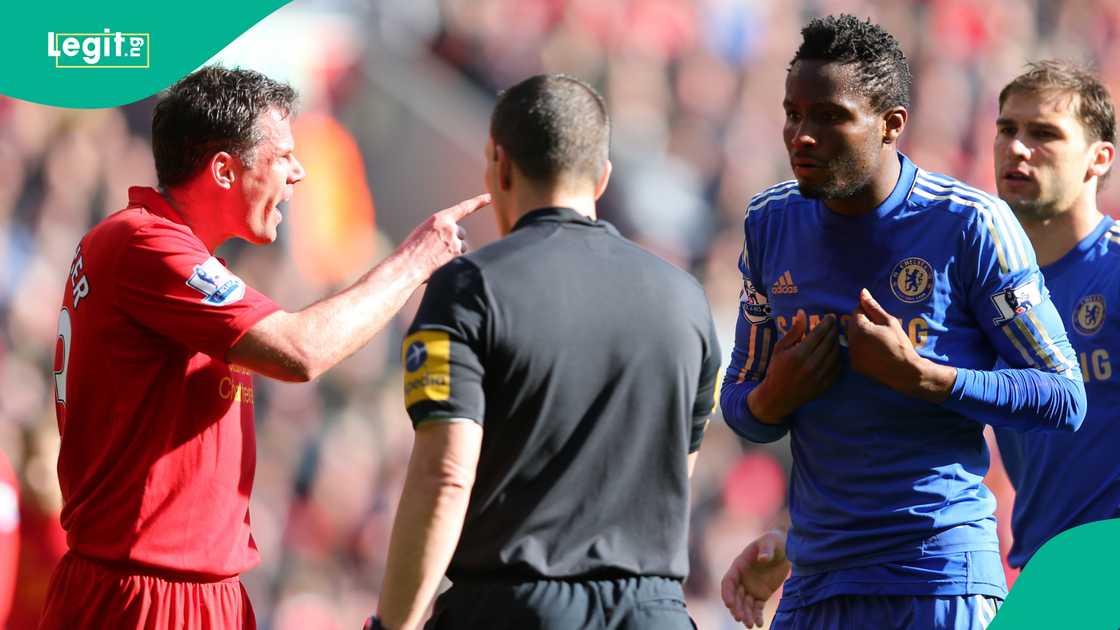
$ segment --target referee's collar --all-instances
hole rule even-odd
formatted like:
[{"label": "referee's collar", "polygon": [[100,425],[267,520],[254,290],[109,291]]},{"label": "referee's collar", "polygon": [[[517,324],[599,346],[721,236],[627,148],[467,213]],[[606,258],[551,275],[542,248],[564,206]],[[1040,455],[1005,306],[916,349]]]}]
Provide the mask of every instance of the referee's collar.
[{"label": "referee's collar", "polygon": [[548,222],[577,223],[592,226],[596,225],[598,221],[591,219],[571,208],[565,207],[546,207],[533,210],[522,215],[515,223],[512,229],[514,231],[532,224]]}]

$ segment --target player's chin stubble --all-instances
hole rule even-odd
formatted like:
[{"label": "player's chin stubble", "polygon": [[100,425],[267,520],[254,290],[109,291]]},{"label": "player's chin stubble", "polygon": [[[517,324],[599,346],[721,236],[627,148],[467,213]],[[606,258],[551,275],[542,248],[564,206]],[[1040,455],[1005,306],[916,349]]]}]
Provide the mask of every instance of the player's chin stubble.
[{"label": "player's chin stubble", "polygon": [[827,173],[824,181],[817,183],[798,181],[801,196],[814,199],[849,199],[867,187],[871,179],[870,169],[862,165],[852,156],[846,156],[830,161],[827,167]]},{"label": "player's chin stubble", "polygon": [[1021,220],[1035,222],[1046,221],[1054,218],[1060,214],[1058,204],[1051,202],[1037,199],[1027,200],[1006,200],[1015,215]]}]

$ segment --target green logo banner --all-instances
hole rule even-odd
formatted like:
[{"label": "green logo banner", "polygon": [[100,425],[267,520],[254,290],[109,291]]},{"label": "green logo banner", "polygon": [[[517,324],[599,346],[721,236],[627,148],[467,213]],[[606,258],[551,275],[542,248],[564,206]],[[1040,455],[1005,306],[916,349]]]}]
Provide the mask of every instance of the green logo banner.
[{"label": "green logo banner", "polygon": [[1059,534],[1043,546],[1033,557],[1015,583],[1007,599],[988,630],[1026,630],[1040,629],[1115,630],[1120,627],[1120,604],[1117,600],[1117,586],[1116,567],[1120,566],[1120,518],[1086,524]]},{"label": "green logo banner", "polygon": [[9,26],[0,46],[6,60],[5,71],[0,74],[0,94],[41,104],[73,108],[97,108],[119,106],[150,96],[198,67],[263,18],[290,0],[244,0],[233,2],[208,0],[174,3],[129,0],[106,2],[62,0],[45,5],[19,4],[8,7]]}]

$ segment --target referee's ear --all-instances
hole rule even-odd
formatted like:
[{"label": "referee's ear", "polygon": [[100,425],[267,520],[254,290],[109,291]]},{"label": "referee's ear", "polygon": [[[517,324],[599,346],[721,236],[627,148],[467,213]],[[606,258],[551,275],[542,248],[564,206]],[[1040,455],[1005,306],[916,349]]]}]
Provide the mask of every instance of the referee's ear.
[{"label": "referee's ear", "polygon": [[609,159],[606,159],[603,172],[597,184],[596,185],[594,197],[596,201],[600,198],[607,188],[608,182],[613,169],[613,165]]},{"label": "referee's ear", "polygon": [[512,186],[512,176],[513,166],[512,161],[503,146],[494,143],[494,157],[496,164],[498,185],[502,191],[510,190]]}]

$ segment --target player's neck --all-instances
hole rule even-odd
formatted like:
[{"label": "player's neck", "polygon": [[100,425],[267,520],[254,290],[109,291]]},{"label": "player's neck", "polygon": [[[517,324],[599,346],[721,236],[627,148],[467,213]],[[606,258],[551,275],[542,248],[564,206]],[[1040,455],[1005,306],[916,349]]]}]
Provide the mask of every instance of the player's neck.
[{"label": "player's neck", "polygon": [[849,216],[861,216],[872,211],[885,201],[895,189],[901,174],[901,165],[896,151],[892,150],[883,158],[885,167],[877,170],[865,188],[850,197],[842,199],[827,199],[823,202],[829,209],[838,214]]},{"label": "player's neck", "polygon": [[206,199],[195,189],[189,185],[168,190],[160,189],[161,194],[196,236],[201,240],[211,255],[228,237],[217,220],[222,214],[214,200]]},{"label": "player's neck", "polygon": [[1039,266],[1045,266],[1054,263],[1071,251],[1077,244],[1090,235],[1099,223],[1103,216],[1098,209],[1094,198],[1081,199],[1070,209],[1060,213],[1052,218],[1043,220],[1033,220],[1020,217],[1020,221],[1034,248]]}]

